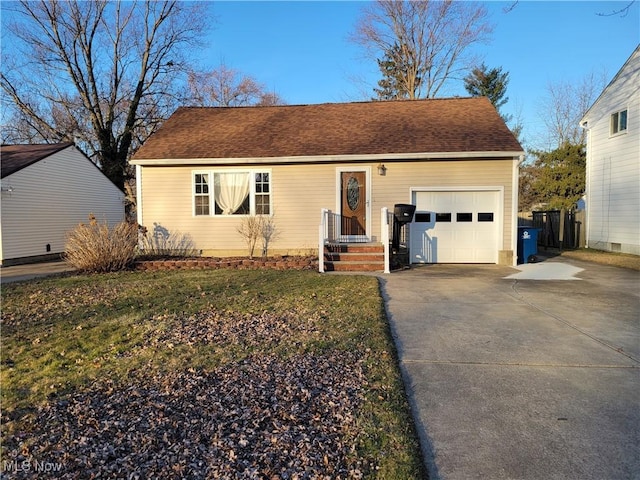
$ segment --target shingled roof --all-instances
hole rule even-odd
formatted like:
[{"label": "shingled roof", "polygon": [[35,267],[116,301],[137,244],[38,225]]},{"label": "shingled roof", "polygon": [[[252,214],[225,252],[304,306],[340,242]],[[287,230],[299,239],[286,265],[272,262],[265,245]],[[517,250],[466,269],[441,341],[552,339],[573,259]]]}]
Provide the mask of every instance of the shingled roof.
[{"label": "shingled roof", "polygon": [[145,164],[144,160],[177,159],[223,159],[395,154],[463,152],[522,152],[522,147],[487,98],[478,97],[401,101],[371,102],[261,107],[181,107],[164,124],[135,154],[133,161]]},{"label": "shingled roof", "polygon": [[28,144],[2,145],[0,148],[0,177],[4,178],[57,152],[73,145],[70,141],[65,143],[45,144]]}]

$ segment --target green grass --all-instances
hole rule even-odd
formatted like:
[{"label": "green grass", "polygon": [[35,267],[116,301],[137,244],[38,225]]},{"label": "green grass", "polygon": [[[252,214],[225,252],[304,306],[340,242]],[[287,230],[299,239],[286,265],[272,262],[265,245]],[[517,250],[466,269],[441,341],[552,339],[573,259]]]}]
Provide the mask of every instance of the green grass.
[{"label": "green grass", "polygon": [[603,251],[599,250],[582,248],[583,249],[571,250],[564,250],[558,253],[564,257],[606,265],[630,269],[640,271],[640,256],[636,255]]},{"label": "green grass", "polygon": [[[213,271],[133,272],[55,278],[5,286],[2,292],[2,405],[4,413],[3,436],[21,429],[21,420],[42,403],[56,399],[102,378],[126,382],[130,372],[139,368],[160,373],[172,369],[200,368],[211,369],[256,353],[275,354],[284,358],[301,353],[320,353],[331,350],[358,351],[366,358],[366,400],[357,413],[360,430],[357,438],[359,455],[375,458],[379,468],[372,477],[396,479],[425,477],[419,448],[405,395],[377,281],[374,277],[321,275],[314,272],[217,270]],[[278,343],[265,341],[259,345],[225,344],[212,346],[175,344],[156,340],[176,329],[180,318],[213,310],[234,315],[267,313],[305,320],[313,327]]]}]

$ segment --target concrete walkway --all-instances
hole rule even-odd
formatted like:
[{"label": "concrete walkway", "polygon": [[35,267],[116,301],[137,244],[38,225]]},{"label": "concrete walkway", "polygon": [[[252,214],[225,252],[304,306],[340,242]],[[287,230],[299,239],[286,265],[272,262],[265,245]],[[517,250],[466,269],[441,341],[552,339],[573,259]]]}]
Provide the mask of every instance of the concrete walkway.
[{"label": "concrete walkway", "polygon": [[607,480],[640,478],[640,272],[563,259],[550,259],[547,270],[536,268],[533,278],[562,277],[567,280],[531,280],[518,274],[533,270],[487,265],[441,265],[425,266],[380,277],[387,308],[431,480],[502,479],[554,479]]},{"label": "concrete walkway", "polygon": [[74,270],[65,262],[61,260],[59,261],[47,262],[19,265],[4,267],[0,268],[0,281],[2,284],[39,278],[53,275]]}]

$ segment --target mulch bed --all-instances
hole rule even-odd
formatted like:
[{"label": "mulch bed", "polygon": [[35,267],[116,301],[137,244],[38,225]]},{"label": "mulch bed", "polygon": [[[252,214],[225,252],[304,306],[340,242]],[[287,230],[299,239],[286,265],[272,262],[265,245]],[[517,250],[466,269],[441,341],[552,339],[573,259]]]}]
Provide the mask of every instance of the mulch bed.
[{"label": "mulch bed", "polygon": [[138,270],[148,271],[163,270],[192,269],[265,269],[263,268],[282,270],[318,270],[318,258],[310,256],[276,256],[263,259],[259,258],[253,259],[249,259],[245,257],[203,257],[184,259],[172,259],[140,260],[136,262],[135,267]]}]

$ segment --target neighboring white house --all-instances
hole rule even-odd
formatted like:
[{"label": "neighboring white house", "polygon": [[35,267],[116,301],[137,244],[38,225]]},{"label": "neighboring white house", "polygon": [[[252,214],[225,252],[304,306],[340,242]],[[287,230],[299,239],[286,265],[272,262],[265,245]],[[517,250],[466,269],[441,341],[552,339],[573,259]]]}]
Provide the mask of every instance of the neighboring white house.
[{"label": "neighboring white house", "polygon": [[587,134],[586,186],[587,236],[587,247],[602,250],[640,255],[640,45],[633,53],[580,121]]},{"label": "neighboring white house", "polygon": [[111,225],[124,220],[124,193],[102,173],[98,167],[71,143],[37,145],[2,145],[0,149],[1,181],[0,261],[4,266],[41,260],[58,256],[64,252],[66,234],[78,224],[87,222],[90,214],[94,214],[100,222],[106,221]]}]

